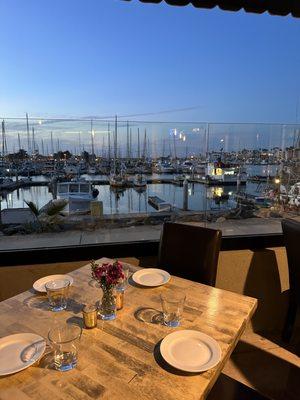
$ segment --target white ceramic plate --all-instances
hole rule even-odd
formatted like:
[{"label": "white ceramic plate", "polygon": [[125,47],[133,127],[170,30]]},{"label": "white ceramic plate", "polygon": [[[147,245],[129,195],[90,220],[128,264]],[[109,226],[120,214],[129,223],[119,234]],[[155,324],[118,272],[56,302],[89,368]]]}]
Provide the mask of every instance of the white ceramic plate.
[{"label": "white ceramic plate", "polygon": [[50,281],[57,280],[69,280],[70,282],[70,287],[73,283],[73,279],[71,276],[67,275],[57,274],[59,275],[52,275],[41,278],[38,280],[34,282],[33,287],[36,291],[41,292],[46,292],[45,284]]},{"label": "white ceramic plate", "polygon": [[0,338],[0,376],[12,374],[27,368],[40,359],[44,352],[46,347],[46,342],[44,338],[36,334],[28,333],[21,333],[19,334],[15,334]]},{"label": "white ceramic plate", "polygon": [[160,286],[165,284],[169,281],[171,277],[169,273],[165,271],[160,269],[150,268],[146,268],[135,272],[132,276],[133,281],[140,285],[149,287],[153,287]]},{"label": "white ceramic plate", "polygon": [[221,350],[219,344],[214,339],[207,335],[198,331],[192,330],[180,330],[167,335],[162,341],[160,347],[161,354],[167,363],[180,370],[190,372],[202,372],[214,367],[218,364],[221,358]]}]

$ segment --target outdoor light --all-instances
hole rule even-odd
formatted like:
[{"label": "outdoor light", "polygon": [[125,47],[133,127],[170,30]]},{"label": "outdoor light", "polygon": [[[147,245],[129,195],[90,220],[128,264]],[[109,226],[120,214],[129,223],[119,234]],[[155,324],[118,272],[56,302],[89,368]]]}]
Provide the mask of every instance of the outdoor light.
[{"label": "outdoor light", "polygon": [[280,178],[278,177],[276,177],[274,181],[276,183],[274,184],[279,184],[280,182]]}]

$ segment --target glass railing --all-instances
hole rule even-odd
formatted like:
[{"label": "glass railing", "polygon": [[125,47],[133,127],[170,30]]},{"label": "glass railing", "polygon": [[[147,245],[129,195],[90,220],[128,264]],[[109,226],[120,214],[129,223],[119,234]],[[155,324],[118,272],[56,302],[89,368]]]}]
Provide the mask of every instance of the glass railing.
[{"label": "glass railing", "polygon": [[280,221],[283,217],[298,218],[300,207],[300,124],[272,124],[156,122],[126,121],[120,119],[102,120],[96,119],[43,119],[33,118],[15,119],[5,118],[2,123],[2,130],[0,138],[0,178],[1,224],[0,249],[72,245],[80,244],[158,239],[162,222],[166,220],[187,222],[221,228],[224,235],[248,235],[260,233],[275,233],[281,231]]}]

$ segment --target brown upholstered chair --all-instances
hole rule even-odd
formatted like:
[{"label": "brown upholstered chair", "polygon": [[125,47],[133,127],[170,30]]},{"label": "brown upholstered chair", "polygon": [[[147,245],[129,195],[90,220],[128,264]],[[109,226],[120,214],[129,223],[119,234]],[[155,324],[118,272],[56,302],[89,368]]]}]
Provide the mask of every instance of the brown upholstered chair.
[{"label": "brown upholstered chair", "polygon": [[205,228],[193,225],[174,223],[164,223],[162,231],[159,250],[158,265],[172,274],[184,278],[209,285],[215,286],[219,253],[222,235],[221,231],[212,229]]},{"label": "brown upholstered chair", "polygon": [[298,307],[300,306],[300,223],[292,220],[282,220],[282,227],[284,238],[285,245],[287,253],[289,273],[290,290],[289,297],[289,305],[284,327],[282,335],[282,339],[287,342],[289,342],[291,338],[296,317]]}]

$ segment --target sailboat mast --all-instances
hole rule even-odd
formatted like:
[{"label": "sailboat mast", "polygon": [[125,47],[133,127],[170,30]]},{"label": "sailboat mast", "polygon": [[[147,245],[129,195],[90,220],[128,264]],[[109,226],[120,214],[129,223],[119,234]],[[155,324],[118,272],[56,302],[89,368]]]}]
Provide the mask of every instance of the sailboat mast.
[{"label": "sailboat mast", "polygon": [[5,124],[3,119],[2,121],[2,158],[4,158],[5,154]]},{"label": "sailboat mast", "polygon": [[138,154],[138,159],[140,159],[140,136],[139,127],[138,129],[138,152],[137,156]]},{"label": "sailboat mast", "polygon": [[26,113],[26,122],[27,138],[27,147],[28,155],[30,155],[30,135],[29,126],[28,113]]},{"label": "sailboat mast", "polygon": [[129,134],[129,156],[131,159],[132,155],[132,130],[130,127]]},{"label": "sailboat mast", "polygon": [[91,146],[92,158],[93,160],[95,156],[94,149],[94,137],[95,133],[93,129],[93,120],[91,120]]},{"label": "sailboat mast", "polygon": [[130,157],[130,147],[129,142],[130,144],[129,139],[129,123],[127,120],[127,152],[126,156],[128,160]]},{"label": "sailboat mast", "polygon": [[110,123],[108,123],[108,158],[110,162],[111,159],[111,143],[110,128]]},{"label": "sailboat mast", "polygon": [[177,131],[175,130],[173,134],[174,150],[174,157],[176,161],[177,158],[176,143],[176,137]]},{"label": "sailboat mast", "polygon": [[18,133],[18,143],[19,151],[21,148],[21,142],[20,137],[20,133]]},{"label": "sailboat mast", "polygon": [[54,150],[53,137],[53,133],[51,130],[51,150],[52,156],[54,154]]},{"label": "sailboat mast", "polygon": [[102,159],[104,159],[104,156],[105,152],[104,154],[105,150],[105,136],[103,136],[102,141]]},{"label": "sailboat mast", "polygon": [[81,135],[79,131],[78,135],[79,145],[79,156],[82,152],[81,139]]},{"label": "sailboat mast", "polygon": [[144,138],[143,149],[142,158],[145,159],[146,155],[147,138],[147,136],[146,130],[145,128],[144,134]]},{"label": "sailboat mast", "polygon": [[115,127],[114,144],[114,158],[117,159],[117,151],[118,135],[118,129],[117,120],[117,116],[115,116]]},{"label": "sailboat mast", "polygon": [[35,131],[33,126],[32,128],[32,153],[34,153],[35,149]]}]

